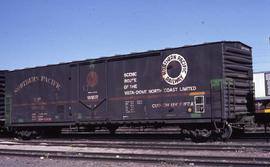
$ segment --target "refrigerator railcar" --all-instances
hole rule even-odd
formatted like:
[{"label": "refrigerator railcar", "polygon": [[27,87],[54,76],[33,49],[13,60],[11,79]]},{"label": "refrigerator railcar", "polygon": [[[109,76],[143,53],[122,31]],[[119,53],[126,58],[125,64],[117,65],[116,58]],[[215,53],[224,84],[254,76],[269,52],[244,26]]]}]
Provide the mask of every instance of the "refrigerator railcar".
[{"label": "refrigerator railcar", "polygon": [[98,127],[107,127],[112,133],[118,126],[179,126],[183,130],[194,137],[209,136],[215,132],[220,133],[226,138],[230,138],[231,130],[231,125],[242,125],[241,120],[252,112],[253,89],[252,84],[252,63],[251,48],[240,42],[217,42],[211,43],[130,54],[61,64],[13,71],[7,73],[7,79],[6,102],[7,100],[6,125],[24,133],[30,129],[38,131],[48,128],[57,128],[77,126],[82,126],[88,129],[94,129]]}]

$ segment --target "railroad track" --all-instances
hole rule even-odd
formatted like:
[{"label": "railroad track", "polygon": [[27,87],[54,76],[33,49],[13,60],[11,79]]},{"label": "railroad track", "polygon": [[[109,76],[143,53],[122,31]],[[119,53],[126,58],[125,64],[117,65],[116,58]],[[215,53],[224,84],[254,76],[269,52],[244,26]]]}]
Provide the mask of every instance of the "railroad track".
[{"label": "railroad track", "polygon": [[25,141],[21,140],[17,141],[12,140],[4,141],[0,140],[0,144],[13,145],[32,145],[55,146],[59,146],[82,147],[87,147],[92,148],[90,147],[113,148],[117,148],[140,149],[144,149],[167,150],[196,150],[219,151],[248,151],[259,150],[265,152],[270,152],[270,144],[266,144],[256,143],[254,146],[254,143],[234,143],[230,142],[226,143],[222,142],[206,143],[202,143],[180,142],[172,141],[168,142],[150,141],[112,141],[104,140],[106,141],[91,140],[87,141],[83,140],[79,141],[55,140],[35,140]]},{"label": "railroad track", "polygon": [[73,152],[51,151],[46,151],[42,150],[38,151],[28,150],[9,150],[0,149],[0,155],[25,156],[43,157],[50,158],[61,158],[84,159],[89,160],[93,159],[97,160],[120,161],[135,161],[142,162],[159,163],[163,162],[175,164],[185,164],[200,165],[225,166],[229,165],[238,166],[270,166],[269,158],[265,157],[245,157],[223,156],[213,156],[191,155],[179,155],[157,154],[145,154],[123,153],[103,153],[93,152],[89,153],[81,152]]},{"label": "railroad track", "polygon": [[28,156],[52,158],[91,159],[113,161],[135,161],[157,163],[164,162],[183,165],[184,164],[202,165],[213,166],[226,166],[230,165],[237,166],[270,166],[270,161],[269,157],[270,153],[270,144],[261,144],[247,143],[243,144],[239,143],[206,143],[198,144],[186,142],[146,142],[126,141],[128,142],[120,141],[51,141],[45,140],[23,141],[14,141],[10,140],[5,141],[1,140],[0,143],[0,154],[4,155],[23,156]]}]

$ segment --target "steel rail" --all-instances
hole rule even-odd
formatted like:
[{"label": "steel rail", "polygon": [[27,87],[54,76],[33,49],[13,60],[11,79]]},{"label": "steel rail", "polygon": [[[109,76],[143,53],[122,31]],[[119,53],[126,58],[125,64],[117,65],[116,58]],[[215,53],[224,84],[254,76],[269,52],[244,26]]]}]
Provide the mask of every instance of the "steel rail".
[{"label": "steel rail", "polygon": [[[219,151],[243,151],[248,150],[251,148],[239,147],[231,147],[227,146],[221,147],[209,146],[211,147],[205,146],[178,146],[160,145],[156,144],[158,145],[134,144],[110,144],[106,143],[108,144],[100,143],[83,144],[61,143],[52,143],[48,142],[44,143],[39,143],[33,142],[35,143],[27,143],[29,145],[58,146],[62,146],[81,147],[93,147],[112,148],[121,148],[138,149],[142,149],[140,148],[146,149],[165,150],[169,150],[167,149],[174,150],[200,150]],[[26,144],[26,143],[8,143],[5,145],[19,145]],[[270,150],[270,146],[269,149],[267,149],[263,148],[262,151],[266,151]]]},{"label": "steel rail", "polygon": [[84,147],[91,147],[114,148],[130,148],[128,149],[135,148],[154,149],[159,150],[157,149],[169,150],[167,149],[176,150],[198,150],[221,151],[247,151],[256,149],[257,150],[268,152],[270,151],[270,145],[268,144],[244,144],[222,143],[199,143],[201,144],[182,142],[173,143],[167,142],[159,142],[161,143],[153,142],[137,142],[139,141],[134,142],[126,141],[128,142],[118,141],[63,141],[40,140],[24,141],[2,141],[2,143],[0,139],[0,144],[13,145],[36,145],[57,146],[61,146]]},{"label": "steel rail", "polygon": [[168,163],[179,164],[184,164],[205,165],[218,166],[220,165],[225,166],[229,165],[238,166],[270,166],[270,161],[268,157],[246,157],[240,156],[242,157],[228,156],[212,156],[190,155],[179,155],[157,154],[151,154],[117,153],[83,152],[70,152],[62,151],[30,150],[26,150],[12,149],[14,150],[6,149],[0,149],[0,155],[19,156],[26,156],[52,158],[62,158],[82,159],[89,160],[93,159],[97,160],[118,161],[135,161],[157,163],[164,162]]}]

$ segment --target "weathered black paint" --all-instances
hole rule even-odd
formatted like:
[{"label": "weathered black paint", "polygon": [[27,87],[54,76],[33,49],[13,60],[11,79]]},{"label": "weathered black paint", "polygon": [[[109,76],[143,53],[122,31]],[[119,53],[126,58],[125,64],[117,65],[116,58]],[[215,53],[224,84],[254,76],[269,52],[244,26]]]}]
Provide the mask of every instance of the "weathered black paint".
[{"label": "weathered black paint", "polygon": [[71,96],[69,89],[70,88],[69,73],[69,69],[67,65],[59,65],[57,66],[35,68],[24,70],[13,71],[8,73],[6,81],[7,87],[6,95],[11,102],[10,105],[11,110],[9,114],[11,119],[6,122],[11,124],[16,123],[48,122],[60,122],[65,121],[69,119],[70,96]]},{"label": "weathered black paint", "polygon": [[[251,48],[239,42],[218,42],[213,43],[177,48],[160,50],[84,61],[12,71],[7,74],[7,96],[11,102],[9,105],[11,109],[7,115],[10,117],[9,126],[24,125],[38,125],[42,123],[67,125],[85,123],[93,124],[97,123],[152,122],[157,121],[179,123],[188,122],[192,123],[218,121],[233,119],[240,113],[249,113],[251,108],[248,104],[252,98],[252,65]],[[48,77],[46,81],[32,77]],[[195,113],[196,108],[201,108],[202,113]],[[172,81],[168,76],[176,79]],[[178,54],[174,58],[173,54]]]},{"label": "weathered black paint", "polygon": [[1,129],[1,124],[3,124],[5,120],[5,77],[6,71],[0,71],[0,127]]}]

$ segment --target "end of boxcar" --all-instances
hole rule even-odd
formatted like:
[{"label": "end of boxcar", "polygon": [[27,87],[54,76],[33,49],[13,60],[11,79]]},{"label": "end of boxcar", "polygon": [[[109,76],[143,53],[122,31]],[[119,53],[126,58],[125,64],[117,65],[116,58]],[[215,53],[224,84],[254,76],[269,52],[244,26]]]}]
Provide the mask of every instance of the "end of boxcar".
[{"label": "end of boxcar", "polygon": [[5,86],[6,82],[5,77],[6,71],[0,71],[0,133],[5,131],[6,130],[5,127]]}]

